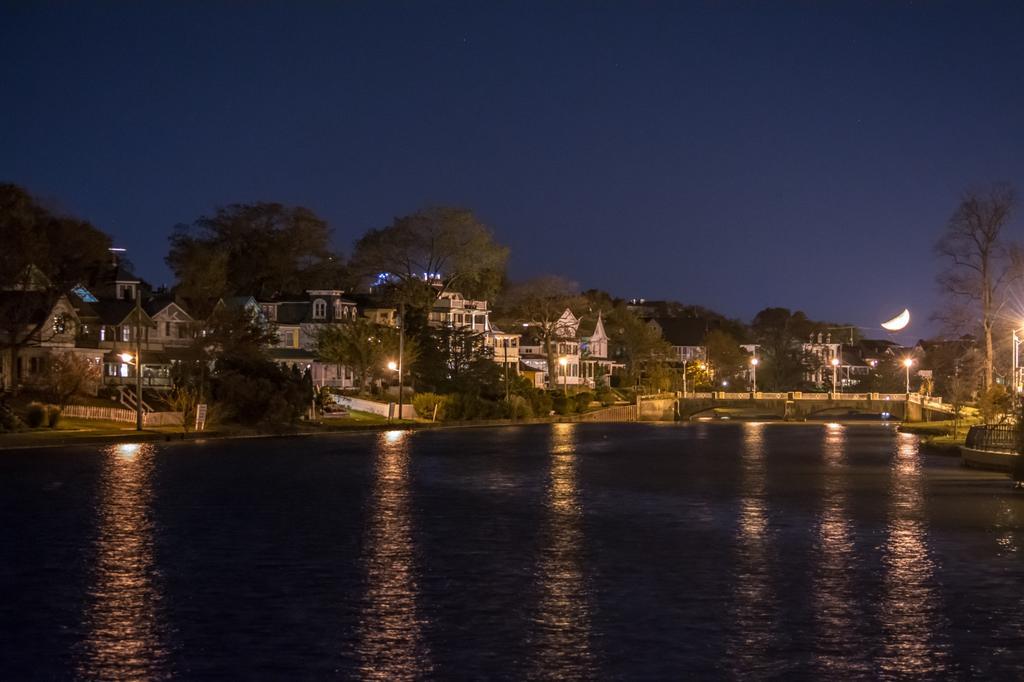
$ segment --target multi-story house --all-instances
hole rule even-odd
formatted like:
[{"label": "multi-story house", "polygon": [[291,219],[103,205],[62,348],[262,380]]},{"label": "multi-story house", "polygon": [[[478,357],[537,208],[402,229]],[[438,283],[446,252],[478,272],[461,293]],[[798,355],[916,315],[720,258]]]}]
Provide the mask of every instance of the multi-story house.
[{"label": "multi-story house", "polygon": [[526,372],[535,377],[534,381],[539,387],[549,383],[553,387],[589,385],[581,370],[582,360],[578,331],[581,320],[567,307],[554,326],[554,337],[551,342],[552,352],[555,357],[554,367],[556,375],[550,383],[548,374],[549,370],[547,351],[542,336],[536,327],[527,327],[522,336],[520,351],[520,357]]},{"label": "multi-story house", "polygon": [[357,302],[349,298],[340,290],[308,290],[305,296],[262,301],[258,305],[265,319],[276,327],[278,342],[270,351],[273,358],[281,364],[310,370],[313,383],[320,386],[330,386],[336,388],[353,388],[354,375],[350,369],[340,365],[322,362],[316,355],[316,347],[319,331],[327,325],[350,322],[360,314]]},{"label": "multi-story house", "polygon": [[520,356],[520,334],[502,331],[490,323],[490,311],[487,301],[466,299],[460,292],[445,291],[434,301],[428,317],[428,323],[431,327],[456,329],[483,335],[484,346],[491,358],[505,369],[518,373]]},{"label": "multi-story house", "polygon": [[34,288],[0,291],[0,390],[10,390],[19,386],[39,384],[45,380],[48,365],[54,354],[70,352],[86,356],[90,361],[98,364],[103,354],[76,348],[76,339],[82,324],[69,297],[48,288]]},{"label": "multi-story house", "polygon": [[505,332],[490,324],[490,329],[486,332],[484,337],[485,345],[494,361],[504,369],[512,373],[518,373],[520,364],[520,334]]},{"label": "multi-story house", "polygon": [[434,302],[428,317],[428,325],[435,327],[445,327],[480,332],[485,332],[489,330],[489,319],[490,311],[487,305],[487,301],[465,299],[459,292],[445,291]]},{"label": "multi-story house", "polygon": [[611,376],[626,367],[623,363],[616,362],[609,357],[609,343],[610,339],[605,329],[602,315],[599,311],[597,317],[591,322],[586,319],[581,320],[580,325],[577,330],[580,339],[582,374],[584,381],[591,387],[610,384]]}]

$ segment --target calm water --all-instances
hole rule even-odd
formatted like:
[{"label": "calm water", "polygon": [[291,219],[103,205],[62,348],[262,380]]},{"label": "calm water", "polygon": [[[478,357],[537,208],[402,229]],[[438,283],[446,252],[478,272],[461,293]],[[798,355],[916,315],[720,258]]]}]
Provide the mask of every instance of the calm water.
[{"label": "calm water", "polygon": [[1014,494],[1004,477],[961,469],[954,460],[921,454],[916,438],[876,425],[699,424],[690,426],[562,425],[181,445],[0,453],[0,676],[6,679],[255,678],[276,679],[539,678],[820,677],[1021,678],[1024,674],[1024,493]]}]

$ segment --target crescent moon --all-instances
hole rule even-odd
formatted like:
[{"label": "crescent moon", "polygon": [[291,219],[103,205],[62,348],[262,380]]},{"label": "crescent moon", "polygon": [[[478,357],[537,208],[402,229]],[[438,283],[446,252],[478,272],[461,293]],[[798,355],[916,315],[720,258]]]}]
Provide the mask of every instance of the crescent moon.
[{"label": "crescent moon", "polygon": [[910,320],[910,313],[908,309],[904,309],[904,311],[895,317],[888,321],[880,323],[883,328],[889,331],[901,331],[906,327]]}]

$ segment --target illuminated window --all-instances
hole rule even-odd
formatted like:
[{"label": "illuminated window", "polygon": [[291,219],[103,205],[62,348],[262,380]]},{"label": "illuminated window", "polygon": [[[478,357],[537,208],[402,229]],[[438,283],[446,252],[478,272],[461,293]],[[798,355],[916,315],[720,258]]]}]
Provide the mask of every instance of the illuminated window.
[{"label": "illuminated window", "polygon": [[313,319],[325,319],[326,317],[327,305],[325,301],[321,299],[318,299],[313,302]]},{"label": "illuminated window", "polygon": [[127,324],[121,327],[121,339],[124,343],[130,341],[130,328]]}]

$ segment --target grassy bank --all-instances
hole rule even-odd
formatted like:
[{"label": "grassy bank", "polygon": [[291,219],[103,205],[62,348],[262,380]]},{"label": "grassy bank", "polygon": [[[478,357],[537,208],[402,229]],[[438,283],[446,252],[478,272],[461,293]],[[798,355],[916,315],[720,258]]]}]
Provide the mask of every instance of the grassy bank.
[{"label": "grassy bank", "polygon": [[390,422],[384,417],[375,414],[353,411],[347,417],[326,419],[322,422],[302,422],[290,427],[274,428],[255,428],[232,424],[211,425],[208,429],[200,433],[191,432],[185,433],[180,426],[148,427],[138,432],[133,424],[113,421],[70,418],[62,418],[55,428],[44,427],[0,434],[0,450],[36,447],[58,447],[80,445],[97,445],[122,442],[189,440],[227,438],[246,438],[263,436],[312,435],[360,431],[375,431],[390,428],[407,428],[424,425],[411,420],[397,420]]},{"label": "grassy bank", "polygon": [[964,445],[967,432],[972,424],[961,420],[955,437],[953,433],[954,423],[951,421],[903,423],[899,427],[899,432],[916,434],[921,436],[922,447],[934,453],[960,457],[960,446]]}]

